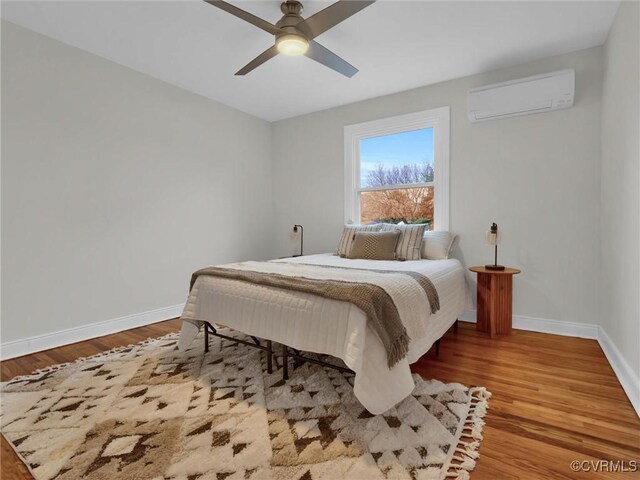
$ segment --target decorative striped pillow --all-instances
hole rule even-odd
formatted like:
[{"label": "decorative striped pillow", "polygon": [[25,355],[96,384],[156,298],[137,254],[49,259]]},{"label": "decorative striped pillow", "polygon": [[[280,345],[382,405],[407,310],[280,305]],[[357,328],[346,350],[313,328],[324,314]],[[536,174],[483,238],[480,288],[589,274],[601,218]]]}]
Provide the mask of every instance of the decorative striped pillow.
[{"label": "decorative striped pillow", "polygon": [[382,231],[396,230],[396,229],[401,231],[401,235],[396,248],[396,256],[398,260],[421,260],[421,248],[423,240],[423,237],[427,224],[386,224],[382,224]]},{"label": "decorative striped pillow", "polygon": [[343,231],[336,254],[342,257],[347,257],[351,251],[352,246],[356,231],[357,232],[362,231],[373,232],[380,231],[382,225],[378,224],[374,224],[372,225],[345,225]]}]

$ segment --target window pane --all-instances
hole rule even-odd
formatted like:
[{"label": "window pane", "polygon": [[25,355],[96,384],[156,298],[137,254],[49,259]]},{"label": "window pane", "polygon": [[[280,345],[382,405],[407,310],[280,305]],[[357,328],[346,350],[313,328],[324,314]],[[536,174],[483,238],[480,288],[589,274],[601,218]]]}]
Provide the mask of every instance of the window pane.
[{"label": "window pane", "polygon": [[434,187],[421,187],[417,188],[410,188],[390,190],[368,191],[360,193],[361,209],[361,224],[381,222],[396,223],[402,221],[406,223],[430,223],[429,229],[433,229],[433,209]]},{"label": "window pane", "polygon": [[370,138],[360,140],[359,146],[360,158],[360,187],[375,187],[389,185],[399,185],[416,183],[433,182],[433,168],[434,148],[433,127]]}]

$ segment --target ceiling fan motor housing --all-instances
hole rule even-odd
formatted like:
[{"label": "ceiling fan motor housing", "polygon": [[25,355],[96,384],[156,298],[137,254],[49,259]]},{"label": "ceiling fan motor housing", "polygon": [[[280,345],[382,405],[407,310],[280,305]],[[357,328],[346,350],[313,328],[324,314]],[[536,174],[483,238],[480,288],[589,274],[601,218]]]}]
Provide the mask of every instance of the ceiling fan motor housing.
[{"label": "ceiling fan motor housing", "polygon": [[293,14],[299,16],[303,10],[303,6],[299,1],[293,0],[287,0],[281,4],[280,8],[283,14],[287,15],[288,14]]},{"label": "ceiling fan motor housing", "polygon": [[289,0],[281,4],[281,10],[284,14],[282,18],[276,23],[276,27],[280,28],[281,32],[282,33],[276,34],[276,39],[285,35],[296,35],[304,37],[306,40],[307,35],[296,27],[300,23],[304,20],[300,15],[303,9],[302,3],[294,0]]}]

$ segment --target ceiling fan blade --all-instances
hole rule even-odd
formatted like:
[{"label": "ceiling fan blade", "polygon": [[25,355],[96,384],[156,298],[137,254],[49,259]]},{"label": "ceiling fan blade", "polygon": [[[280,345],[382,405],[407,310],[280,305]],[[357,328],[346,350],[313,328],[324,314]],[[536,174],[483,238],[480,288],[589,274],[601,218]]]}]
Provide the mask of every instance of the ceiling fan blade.
[{"label": "ceiling fan blade", "polygon": [[305,55],[310,58],[350,78],[354,76],[359,70],[332,52],[315,41],[311,40],[309,43],[309,47]]},{"label": "ceiling fan blade", "polygon": [[375,0],[366,1],[354,0],[340,0],[299,23],[295,27],[305,34],[309,39],[313,39],[353,15],[375,2]]},{"label": "ceiling fan blade", "polygon": [[269,22],[260,18],[225,1],[219,0],[203,0],[209,4],[215,6],[229,13],[258,27],[265,31],[274,35],[280,33],[280,29]]},{"label": "ceiling fan blade", "polygon": [[270,59],[274,57],[279,53],[276,46],[274,45],[255,58],[245,66],[234,75],[240,76],[244,75],[250,72]]}]

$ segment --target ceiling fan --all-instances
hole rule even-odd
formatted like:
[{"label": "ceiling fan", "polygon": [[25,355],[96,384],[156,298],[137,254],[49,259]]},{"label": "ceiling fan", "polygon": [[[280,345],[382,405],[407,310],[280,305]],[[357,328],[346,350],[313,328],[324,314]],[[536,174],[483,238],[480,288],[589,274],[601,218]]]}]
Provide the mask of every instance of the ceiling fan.
[{"label": "ceiling fan", "polygon": [[313,39],[363,9],[376,1],[341,0],[304,20],[301,15],[303,7],[299,1],[293,0],[284,1],[280,6],[283,16],[275,25],[233,5],[221,0],[203,0],[206,2],[250,23],[275,36],[275,44],[238,71],[235,75],[244,75],[250,72],[279,53],[295,56],[304,55],[350,78],[357,73],[358,69],[318,43]]}]

